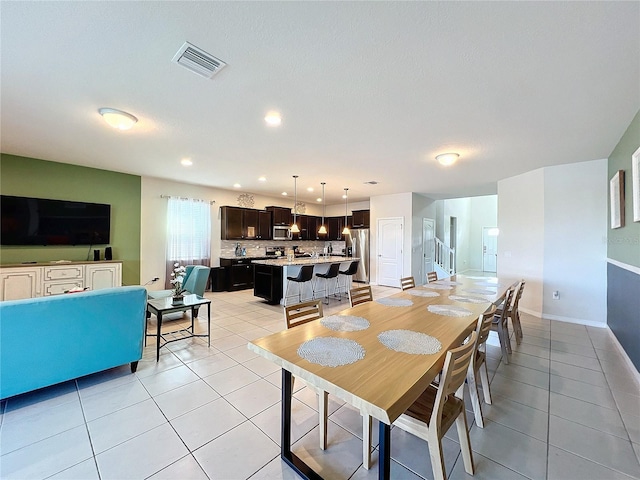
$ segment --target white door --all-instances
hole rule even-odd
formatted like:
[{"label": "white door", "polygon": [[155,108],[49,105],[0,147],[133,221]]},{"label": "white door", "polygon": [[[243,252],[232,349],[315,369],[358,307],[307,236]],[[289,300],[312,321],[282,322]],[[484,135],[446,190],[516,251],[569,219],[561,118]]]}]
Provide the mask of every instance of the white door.
[{"label": "white door", "polygon": [[497,273],[497,250],[498,228],[494,227],[482,227],[482,233],[483,257],[482,259],[483,271]]},{"label": "white door", "polygon": [[421,278],[420,285],[426,278],[426,274],[429,272],[434,271],[435,243],[435,223],[433,219],[423,218],[423,272],[421,272]]},{"label": "white door", "polygon": [[402,248],[403,240],[403,222],[402,218],[389,218],[387,219],[379,219],[377,223],[377,247],[378,251],[377,264],[377,269],[378,285],[398,287],[402,276],[403,254]]}]

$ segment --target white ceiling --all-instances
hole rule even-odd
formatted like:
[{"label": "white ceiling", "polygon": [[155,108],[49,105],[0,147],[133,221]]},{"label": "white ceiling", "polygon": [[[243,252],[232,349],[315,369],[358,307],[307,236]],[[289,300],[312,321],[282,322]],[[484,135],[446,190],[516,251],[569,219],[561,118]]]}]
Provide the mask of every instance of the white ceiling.
[{"label": "white ceiling", "polygon": [[[274,196],[293,189],[292,175],[298,174],[298,197],[313,202],[325,180],[328,204],[341,202],[342,188],[349,187],[349,200],[358,201],[377,195],[412,191],[438,198],[496,193],[496,181],[544,166],[607,158],[640,107],[640,2],[79,2],[1,1],[1,152],[230,189],[239,182],[243,191]],[[171,62],[174,55],[186,40],[228,63],[213,79],[205,79]],[[108,127],[97,113],[99,107],[119,108],[140,118],[133,130],[122,133]],[[434,159],[436,153],[457,151],[462,155],[456,166],[444,169]],[[271,108],[281,111],[284,123],[279,129],[267,128],[262,117]],[[185,169],[178,161],[189,156],[195,165]],[[313,195],[306,192],[308,185],[317,188]]]}]

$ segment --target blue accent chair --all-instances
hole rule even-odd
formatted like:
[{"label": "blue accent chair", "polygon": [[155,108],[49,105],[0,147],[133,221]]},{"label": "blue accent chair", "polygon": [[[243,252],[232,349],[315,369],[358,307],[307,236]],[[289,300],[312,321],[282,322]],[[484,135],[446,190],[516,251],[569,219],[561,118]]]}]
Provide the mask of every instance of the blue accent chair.
[{"label": "blue accent chair", "polygon": [[[183,283],[183,287],[187,292],[201,296],[203,297],[210,272],[210,267],[199,265],[188,265],[186,267],[185,278]],[[174,290],[168,289],[169,290],[149,291],[148,294],[149,298],[152,299],[164,298],[172,296]],[[196,314],[197,316],[198,309],[196,309]]]}]

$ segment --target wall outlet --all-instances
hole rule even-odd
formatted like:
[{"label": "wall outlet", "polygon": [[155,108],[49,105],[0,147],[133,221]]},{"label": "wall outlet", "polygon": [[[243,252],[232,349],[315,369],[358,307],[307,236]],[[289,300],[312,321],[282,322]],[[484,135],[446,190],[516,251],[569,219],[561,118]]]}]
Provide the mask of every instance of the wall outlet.
[{"label": "wall outlet", "polygon": [[553,299],[556,300],[560,298],[559,293],[559,291],[553,291]]}]

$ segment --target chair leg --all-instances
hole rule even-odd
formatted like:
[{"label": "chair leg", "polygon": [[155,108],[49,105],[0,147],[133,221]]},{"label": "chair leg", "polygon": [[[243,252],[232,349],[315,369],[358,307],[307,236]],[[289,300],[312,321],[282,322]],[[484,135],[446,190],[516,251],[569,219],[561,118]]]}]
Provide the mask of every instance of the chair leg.
[{"label": "chair leg", "polygon": [[522,329],[518,312],[515,312],[511,317],[517,345],[520,345],[523,337]]},{"label": "chair leg", "polygon": [[463,407],[461,414],[456,419],[456,425],[458,433],[461,449],[465,470],[470,475],[474,475],[474,467],[470,442],[469,433],[467,427],[465,411]]},{"label": "chair leg", "polygon": [[483,415],[479,398],[476,379],[474,371],[470,368],[467,375],[467,380],[469,391],[474,413],[476,423],[480,428],[484,428]]},{"label": "chair leg", "polygon": [[485,403],[492,404],[492,401],[490,389],[487,364],[485,360],[480,368],[480,374],[482,385],[483,392]]},{"label": "chair leg", "polygon": [[435,480],[446,480],[444,457],[441,440],[435,433],[430,430],[428,437],[428,444],[434,479]]},{"label": "chair leg", "polygon": [[502,358],[505,363],[505,364],[509,364],[508,355],[508,353],[506,345],[505,333],[501,323],[498,323],[497,330],[499,338],[499,341],[502,353]]},{"label": "chair leg", "polygon": [[510,336],[508,324],[508,319],[507,319],[504,324],[504,337],[506,340],[506,347],[509,354],[511,354],[512,350],[510,340]]},{"label": "chair leg", "polygon": [[320,432],[319,439],[320,448],[325,451],[327,447],[327,437],[328,415],[328,393],[325,391],[318,392],[319,428]]},{"label": "chair leg", "polygon": [[368,470],[371,468],[371,454],[372,432],[372,417],[363,413],[362,417],[363,423],[363,467]]}]

